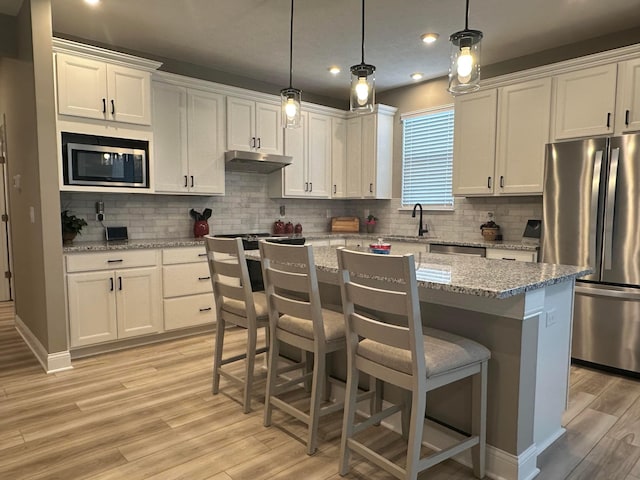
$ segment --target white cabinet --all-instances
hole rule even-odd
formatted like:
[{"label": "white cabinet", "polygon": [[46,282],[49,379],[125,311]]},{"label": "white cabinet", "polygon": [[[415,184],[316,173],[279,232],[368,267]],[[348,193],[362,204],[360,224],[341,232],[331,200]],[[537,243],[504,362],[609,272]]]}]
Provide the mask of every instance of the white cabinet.
[{"label": "white cabinet", "polygon": [[331,194],[332,198],[342,198],[346,197],[346,181],[347,175],[346,171],[347,165],[346,161],[347,155],[347,128],[346,120],[335,117],[331,119],[332,130],[331,141],[331,165],[332,187]]},{"label": "white cabinet", "polygon": [[228,96],[227,101],[227,150],[256,151],[266,153],[283,154],[283,129],[281,123],[281,112],[279,104],[268,104],[246,99]]},{"label": "white cabinet", "polygon": [[153,93],[154,156],[155,160],[155,192],[221,195],[225,193],[224,146],[224,96],[214,93],[161,82],[153,82]]},{"label": "white cabinet", "polygon": [[64,115],[145,125],[151,125],[150,91],[150,73],[146,71],[63,53],[57,53],[56,58],[58,113]]},{"label": "white cabinet", "polygon": [[564,74],[554,77],[553,132],[554,140],[560,140],[587,136],[611,134],[614,130],[614,113],[616,97],[616,80],[617,64],[612,64],[601,66],[593,67]]},{"label": "white cabinet", "polygon": [[269,178],[269,189],[271,197],[304,197],[329,198],[331,185],[332,124],[330,116],[311,112],[301,112],[301,128],[287,129],[285,133],[285,154],[292,157],[292,163],[280,171],[272,173]]},{"label": "white cabinet", "polygon": [[392,171],[393,125],[395,109],[382,108],[379,104],[375,113],[355,117],[347,120],[347,143],[346,196],[350,198],[367,198],[390,199],[392,186]]},{"label": "white cabinet", "polygon": [[621,134],[631,132],[640,131],[640,58],[618,63],[618,80],[616,110],[616,134]]},{"label": "white cabinet", "polygon": [[454,195],[466,196],[477,195],[489,195],[493,194],[494,178],[496,126],[497,114],[497,89],[491,89],[470,94],[457,96],[455,100],[454,127],[453,187]]},{"label": "white cabinet", "polygon": [[551,98],[551,78],[546,78],[516,84],[499,88],[498,95],[497,144],[494,192],[501,194],[542,194],[544,185],[545,146],[549,141],[550,110]]},{"label": "white cabinet", "polygon": [[541,194],[543,190],[545,146],[549,139],[551,80],[547,78],[524,82],[467,95],[456,97],[455,109],[453,183],[453,194],[463,196],[488,195]]},{"label": "white cabinet", "polygon": [[517,261],[532,262],[537,262],[537,251],[527,251],[507,249],[493,248],[486,248],[486,258],[491,259],[497,259]]},{"label": "white cabinet", "polygon": [[158,251],[154,250],[105,253],[73,254],[67,256],[67,291],[70,341],[71,347],[77,347],[130,337],[155,333],[162,331],[162,316],[160,307],[161,295],[161,283],[158,262]]},{"label": "white cabinet", "polygon": [[170,330],[206,324],[215,322],[215,306],[210,275],[204,247],[184,247],[163,250],[163,292],[164,326],[165,330]]}]

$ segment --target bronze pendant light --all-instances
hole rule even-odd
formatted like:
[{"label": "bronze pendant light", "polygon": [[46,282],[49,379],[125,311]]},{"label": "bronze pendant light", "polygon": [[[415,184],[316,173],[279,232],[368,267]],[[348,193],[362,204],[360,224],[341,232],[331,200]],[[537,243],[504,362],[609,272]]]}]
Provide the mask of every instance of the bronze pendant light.
[{"label": "bronze pendant light", "polygon": [[289,87],[281,90],[280,95],[281,95],[282,123],[282,128],[296,128],[301,126],[301,90],[292,87],[292,65],[293,43],[293,26],[294,4],[294,0],[291,0],[290,35],[290,58],[289,81]]},{"label": "bronze pendant light", "polygon": [[374,74],[376,67],[365,63],[364,56],[365,16],[365,0],[362,0],[362,31],[361,54],[361,63],[350,67],[351,75],[350,106],[350,111],[358,113],[369,113],[373,111],[375,103],[375,76]]},{"label": "bronze pendant light", "polygon": [[484,34],[478,30],[471,30],[468,28],[469,8],[469,0],[466,0],[466,9],[465,26],[464,30],[453,33],[450,37],[451,49],[449,75],[449,85],[448,89],[453,95],[468,93],[479,89],[480,73],[480,58],[481,42]]}]

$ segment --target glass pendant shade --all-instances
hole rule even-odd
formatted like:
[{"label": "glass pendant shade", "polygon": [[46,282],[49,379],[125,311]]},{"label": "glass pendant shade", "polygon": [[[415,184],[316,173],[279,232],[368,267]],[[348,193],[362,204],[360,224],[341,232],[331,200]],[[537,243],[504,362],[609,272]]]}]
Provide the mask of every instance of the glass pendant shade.
[{"label": "glass pendant shade", "polygon": [[351,67],[351,82],[350,105],[350,111],[358,113],[369,113],[374,110],[375,100],[375,69],[374,65],[360,64]]},{"label": "glass pendant shade", "polygon": [[301,126],[301,90],[290,87],[281,90],[280,95],[281,93],[282,125],[283,128],[296,128]]},{"label": "glass pendant shade", "polygon": [[451,48],[449,75],[449,92],[455,94],[462,94],[478,90],[480,86],[480,62],[481,42],[483,35],[480,31],[466,29],[455,33],[450,36]]}]

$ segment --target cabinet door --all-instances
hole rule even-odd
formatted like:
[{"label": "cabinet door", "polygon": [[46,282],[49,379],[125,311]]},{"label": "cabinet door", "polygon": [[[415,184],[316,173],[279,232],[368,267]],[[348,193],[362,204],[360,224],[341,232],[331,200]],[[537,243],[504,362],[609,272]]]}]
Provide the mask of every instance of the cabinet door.
[{"label": "cabinet door", "polygon": [[189,188],[191,193],[224,194],[225,190],[224,149],[224,96],[217,94],[195,90],[188,90],[188,148],[189,170]]},{"label": "cabinet door", "polygon": [[227,150],[237,150],[248,151],[254,149],[256,140],[255,125],[255,101],[231,97],[227,97],[227,122],[226,126],[227,136]]},{"label": "cabinet door", "polygon": [[[305,166],[307,159],[307,151],[305,147],[307,143],[307,136],[308,112],[301,112],[301,126],[298,128],[286,129],[285,136],[285,155],[292,156],[292,163],[284,168],[282,174],[284,177],[284,196],[306,196],[308,188],[308,183],[305,176]],[[281,173],[277,172],[273,175]]]},{"label": "cabinet door", "polygon": [[154,160],[153,165],[154,169],[155,187],[155,192],[171,192],[186,193],[188,189],[187,112],[187,94],[185,88],[172,85],[154,82],[153,87],[153,117],[154,139]]},{"label": "cabinet door", "polygon": [[109,95],[107,107],[108,118],[114,121],[145,125],[151,125],[151,110],[150,106],[151,100],[151,76],[149,72],[138,70],[117,65],[107,64],[107,90]]},{"label": "cabinet door", "polygon": [[614,115],[616,88],[616,64],[590,68],[557,76],[554,79],[554,138],[556,140],[606,134],[612,133],[614,129]]},{"label": "cabinet door", "polygon": [[70,347],[76,347],[98,343],[117,339],[117,330],[115,292],[115,284],[112,270],[107,272],[98,272],[80,273],[67,275],[68,310],[70,331]]},{"label": "cabinet door", "polygon": [[618,64],[618,99],[616,109],[616,133],[620,134],[631,132],[640,131],[640,59],[632,59]]},{"label": "cabinet door", "polygon": [[347,147],[346,170],[346,196],[350,198],[362,198],[362,119],[359,117],[347,119]]},{"label": "cabinet door", "polygon": [[159,332],[162,330],[163,321],[161,314],[162,297],[160,283],[160,271],[158,267],[122,270],[115,271],[116,304],[118,331],[118,338],[123,338]]},{"label": "cabinet door", "polygon": [[546,78],[499,88],[496,168],[497,184],[495,190],[502,194],[542,194],[544,177],[545,146],[549,141],[550,105],[551,99],[551,78]]},{"label": "cabinet door", "polygon": [[457,96],[455,100],[453,176],[453,195],[465,196],[493,194],[494,188],[494,178],[496,123],[497,93],[496,88],[471,94]]},{"label": "cabinet door", "polygon": [[330,198],[331,176],[331,135],[332,131],[331,118],[325,115],[310,113],[308,117],[308,143],[307,152],[306,177],[309,184],[307,195],[313,197],[326,198]]},{"label": "cabinet door", "polygon": [[376,198],[376,169],[377,147],[377,116],[373,114],[362,116],[362,196],[366,198]]},{"label": "cabinet door", "polygon": [[58,53],[56,58],[58,102],[58,110],[59,114],[99,119],[106,119],[107,96],[107,84],[106,63]]},{"label": "cabinet door", "polygon": [[256,103],[255,116],[256,114],[256,127],[255,132],[257,139],[257,150],[263,153],[282,154],[284,150],[283,143],[283,129],[281,123],[281,109],[279,105]]},{"label": "cabinet door", "polygon": [[344,198],[346,195],[346,168],[347,146],[347,137],[346,120],[338,118],[332,118],[331,153],[331,167],[332,185],[331,198]]}]

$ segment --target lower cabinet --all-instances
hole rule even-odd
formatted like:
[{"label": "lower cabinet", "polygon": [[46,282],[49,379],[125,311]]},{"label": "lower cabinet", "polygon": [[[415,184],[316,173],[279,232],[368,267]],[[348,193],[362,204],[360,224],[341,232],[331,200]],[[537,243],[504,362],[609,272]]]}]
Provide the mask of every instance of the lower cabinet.
[{"label": "lower cabinet", "polygon": [[167,249],[163,249],[163,297],[164,325],[165,331],[211,323],[216,320],[215,311],[215,306],[210,275],[204,246],[184,247]]},{"label": "lower cabinet", "polygon": [[160,305],[161,295],[160,270],[155,266],[72,273],[67,275],[67,286],[69,311],[70,341],[71,347],[77,347],[136,336],[156,333],[163,330]]}]

